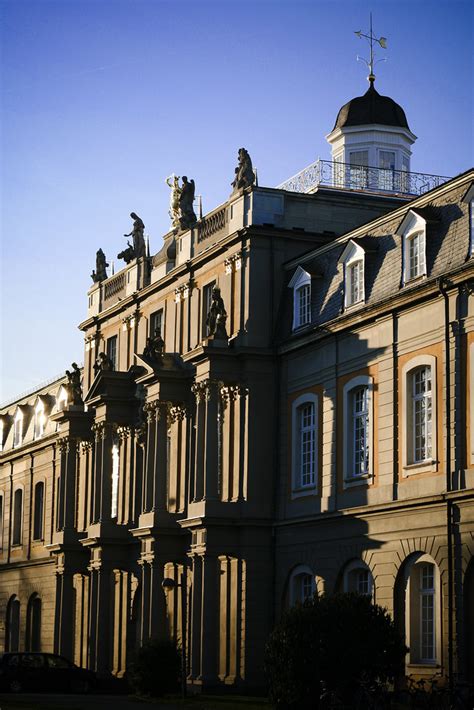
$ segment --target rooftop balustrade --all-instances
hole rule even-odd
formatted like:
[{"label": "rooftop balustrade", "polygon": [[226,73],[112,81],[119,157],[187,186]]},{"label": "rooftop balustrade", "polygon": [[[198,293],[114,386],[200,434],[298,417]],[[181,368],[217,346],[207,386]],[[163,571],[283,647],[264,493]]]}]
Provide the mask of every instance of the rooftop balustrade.
[{"label": "rooftop balustrade", "polygon": [[357,191],[366,191],[407,196],[418,196],[436,187],[449,180],[449,177],[420,173],[358,165],[323,160],[318,160],[276,187],[279,189],[292,192],[311,193],[321,186],[327,186]]}]

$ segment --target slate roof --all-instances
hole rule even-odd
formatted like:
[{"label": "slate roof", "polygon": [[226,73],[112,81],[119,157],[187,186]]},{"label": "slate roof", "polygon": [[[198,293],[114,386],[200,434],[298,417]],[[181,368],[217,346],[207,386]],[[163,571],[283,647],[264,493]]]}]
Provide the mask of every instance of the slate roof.
[{"label": "slate roof", "polygon": [[353,98],[340,109],[333,129],[359,125],[374,124],[409,128],[404,110],[395,101],[389,97],[380,95],[376,90],[372,82],[369,88],[363,96]]}]

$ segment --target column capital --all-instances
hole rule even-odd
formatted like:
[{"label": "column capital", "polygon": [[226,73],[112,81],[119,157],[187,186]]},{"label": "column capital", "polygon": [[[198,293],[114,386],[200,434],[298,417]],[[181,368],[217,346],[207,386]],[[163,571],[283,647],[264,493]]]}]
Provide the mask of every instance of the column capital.
[{"label": "column capital", "polygon": [[66,436],[58,438],[57,442],[60,452],[63,453],[73,452],[73,453],[77,452],[79,445],[80,441],[76,438],[71,436]]}]

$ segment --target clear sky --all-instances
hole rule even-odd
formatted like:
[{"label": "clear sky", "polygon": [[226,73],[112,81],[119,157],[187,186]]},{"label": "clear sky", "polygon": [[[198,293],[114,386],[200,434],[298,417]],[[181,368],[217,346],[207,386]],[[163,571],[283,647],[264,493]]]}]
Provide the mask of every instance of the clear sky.
[{"label": "clear sky", "polygon": [[354,30],[367,30],[371,10],[376,34],[388,37],[387,61],[377,66],[376,89],[400,103],[417,138],[411,170],[453,176],[473,165],[473,6],[471,0],[350,1],[292,0],[0,0],[2,59],[2,262],[1,401],[10,398],[64,371],[73,360],[83,361],[83,338],[76,325],[86,317],[87,293],[98,247],[120,268],[115,256],[126,246],[122,233],[131,231],[130,211],[136,211],[145,223],[153,254],[158,251],[169,225],[167,176],[174,172],[194,179],[206,213],[227,199],[239,147],[248,148],[263,186],[275,186],[319,157],[329,159],[331,153],[325,140],[343,103],[367,91],[366,66],[355,61],[357,53],[367,56],[367,46],[354,35]]}]

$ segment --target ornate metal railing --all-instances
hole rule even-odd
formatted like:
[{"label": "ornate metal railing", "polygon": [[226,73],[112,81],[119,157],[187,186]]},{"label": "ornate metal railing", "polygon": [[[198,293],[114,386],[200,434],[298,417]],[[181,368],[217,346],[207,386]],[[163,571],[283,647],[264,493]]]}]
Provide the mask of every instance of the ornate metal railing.
[{"label": "ornate metal railing", "polygon": [[449,180],[450,177],[371,167],[321,160],[317,160],[294,176],[277,186],[276,188],[294,192],[309,193],[319,186],[329,186],[353,190],[406,195],[420,195],[432,189]]},{"label": "ornate metal railing", "polygon": [[225,227],[227,220],[227,208],[225,206],[206,216],[198,223],[198,240],[199,242],[204,240],[216,233]]},{"label": "ornate metal railing", "polygon": [[115,276],[108,279],[104,284],[104,300],[106,300],[117,294],[125,288],[126,282],[126,272],[124,271]]}]

